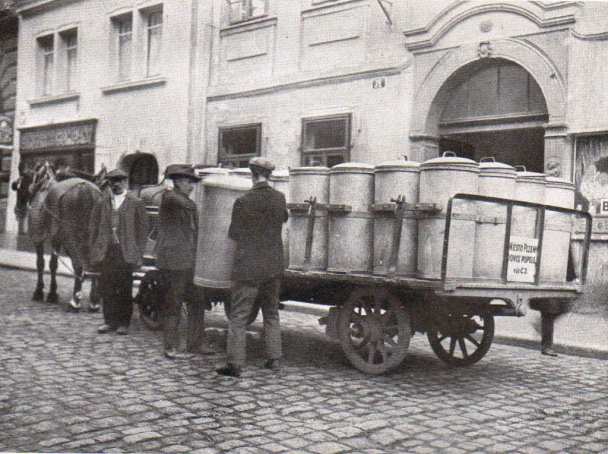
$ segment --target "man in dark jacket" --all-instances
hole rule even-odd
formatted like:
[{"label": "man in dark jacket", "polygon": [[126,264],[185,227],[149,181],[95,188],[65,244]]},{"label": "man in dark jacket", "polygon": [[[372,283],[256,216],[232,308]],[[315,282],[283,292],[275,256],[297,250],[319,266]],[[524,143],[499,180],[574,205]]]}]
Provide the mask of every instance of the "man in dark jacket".
[{"label": "man in dark jacket", "polygon": [[[184,165],[169,165],[166,172],[166,177],[172,179],[174,184],[174,189],[165,191],[162,197],[159,213],[159,224],[157,246],[157,263],[168,286],[168,289],[161,312],[163,320],[164,340],[164,355],[170,359],[184,359],[189,356],[178,352],[179,342],[179,326],[181,311],[187,289],[192,283],[196,255],[198,231],[198,215],[196,205],[189,197],[200,178],[196,176],[192,167]],[[197,307],[202,310],[195,315],[199,316],[195,322],[189,318],[188,332],[194,331],[193,322],[200,326],[195,327],[204,333],[204,315],[203,308]],[[201,346],[197,346],[206,353],[212,353]],[[189,349],[194,347],[189,344]]]},{"label": "man in dark jacket", "polygon": [[288,217],[284,195],[270,186],[268,180],[275,166],[267,159],[258,157],[251,160],[249,164],[252,174],[253,188],[234,202],[231,223],[228,234],[236,243],[236,249],[232,274],[231,305],[227,346],[227,365],[217,370],[218,374],[239,377],[246,358],[246,330],[247,322],[257,299],[261,306],[264,323],[264,333],[267,357],[265,367],[274,370],[279,370],[282,353],[281,338],[278,308],[281,277],[284,270],[282,237],[281,233],[283,224]]},{"label": "man in dark jacket", "polygon": [[132,296],[132,273],[137,266],[141,264],[147,239],[147,214],[143,202],[135,196],[127,192],[128,177],[122,170],[117,169],[108,173],[107,178],[110,183],[110,188],[93,208],[90,221],[91,245],[91,262],[95,265],[101,265],[100,289],[103,300],[103,308],[104,324],[98,328],[98,333],[102,334],[116,330],[117,334],[127,335],[133,309]]},{"label": "man in dark jacket", "polygon": [[32,169],[26,167],[23,161],[19,163],[18,169],[19,173],[19,178],[12,182],[11,189],[17,192],[17,199],[14,211],[18,221],[18,232],[20,235],[25,234],[25,222],[28,212],[28,205],[31,195],[29,191],[30,186],[33,181]]}]

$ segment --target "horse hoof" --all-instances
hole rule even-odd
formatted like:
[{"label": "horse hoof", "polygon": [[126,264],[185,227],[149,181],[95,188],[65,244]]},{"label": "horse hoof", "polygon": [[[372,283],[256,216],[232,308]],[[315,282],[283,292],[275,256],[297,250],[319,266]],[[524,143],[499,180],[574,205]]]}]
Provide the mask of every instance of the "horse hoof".
[{"label": "horse hoof", "polygon": [[80,302],[76,301],[75,299],[71,299],[68,304],[68,310],[71,310],[76,312],[80,311],[81,307],[81,306]]},{"label": "horse hoof", "polygon": [[47,295],[46,302],[49,303],[57,303],[58,301],[58,297],[57,293],[50,293]]},{"label": "horse hoof", "polygon": [[43,301],[44,299],[43,289],[36,289],[34,293],[33,292],[32,300],[35,301]]},{"label": "horse hoof", "polygon": [[89,312],[91,313],[95,313],[99,311],[100,309],[100,305],[98,304],[90,303],[88,309]]}]

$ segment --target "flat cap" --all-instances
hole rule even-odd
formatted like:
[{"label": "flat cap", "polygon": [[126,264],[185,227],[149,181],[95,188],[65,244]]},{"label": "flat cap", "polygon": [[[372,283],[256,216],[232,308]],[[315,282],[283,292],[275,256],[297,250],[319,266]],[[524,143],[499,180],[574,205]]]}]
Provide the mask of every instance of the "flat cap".
[{"label": "flat cap", "polygon": [[173,179],[183,177],[190,178],[191,180],[198,181],[201,179],[195,172],[194,168],[190,165],[184,164],[173,164],[168,166],[165,173],[166,177]]},{"label": "flat cap", "polygon": [[106,178],[110,180],[115,180],[128,179],[128,175],[122,170],[117,168],[111,171],[106,174]]},{"label": "flat cap", "polygon": [[268,159],[263,157],[255,157],[250,159],[249,163],[249,167],[256,167],[265,170],[272,172],[275,168],[274,164]]}]

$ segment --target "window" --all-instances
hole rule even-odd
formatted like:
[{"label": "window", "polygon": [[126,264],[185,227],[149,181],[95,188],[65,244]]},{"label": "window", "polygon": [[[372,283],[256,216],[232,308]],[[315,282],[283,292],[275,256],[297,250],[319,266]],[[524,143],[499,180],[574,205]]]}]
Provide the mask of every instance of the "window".
[{"label": "window", "polygon": [[227,128],[221,128],[219,132],[219,155],[218,160],[220,165],[236,167],[247,167],[250,158],[260,156],[261,148],[261,124],[253,124]]},{"label": "window", "polygon": [[60,33],[63,47],[63,59],[65,67],[65,71],[64,88],[66,92],[76,91],[77,83],[78,64],[77,29],[70,30]]},{"label": "window", "polygon": [[161,72],[159,67],[161,46],[162,30],[162,9],[153,11],[147,14],[146,41],[146,75],[149,76],[157,75]]},{"label": "window", "polygon": [[233,23],[247,20],[265,15],[267,11],[267,0],[226,0],[229,8],[229,19],[230,23]]},{"label": "window", "polygon": [[350,114],[325,117],[308,119],[303,119],[302,130],[302,164],[306,166],[325,166],[330,167],[350,160],[350,141],[351,119]]},{"label": "window", "polygon": [[39,94],[43,96],[51,95],[53,91],[54,59],[54,35],[49,35],[39,38],[38,39],[39,61]]},{"label": "window", "polygon": [[112,26],[111,63],[114,69],[113,73],[116,81],[122,82],[158,76],[162,73],[163,8],[161,4],[128,12],[111,18]]},{"label": "window", "polygon": [[130,79],[131,75],[133,40],[132,14],[130,13],[124,15],[112,18],[116,40],[117,76],[118,80],[126,80]]}]

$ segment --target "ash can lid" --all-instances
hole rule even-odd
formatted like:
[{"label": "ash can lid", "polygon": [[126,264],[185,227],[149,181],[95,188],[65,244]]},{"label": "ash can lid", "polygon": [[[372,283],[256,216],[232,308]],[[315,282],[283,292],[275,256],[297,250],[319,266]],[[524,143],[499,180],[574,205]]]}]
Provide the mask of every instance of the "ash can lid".
[{"label": "ash can lid", "polygon": [[547,188],[555,188],[566,189],[574,191],[576,186],[575,184],[567,180],[558,177],[546,176],[545,179]]},{"label": "ash can lid", "polygon": [[388,172],[413,172],[418,173],[420,170],[420,163],[415,161],[405,161],[396,160],[392,161],[387,161],[379,164],[375,166],[375,173]]},{"label": "ash can lid", "polygon": [[304,175],[328,175],[329,172],[329,168],[321,166],[310,166],[306,167],[298,167],[289,169],[289,176]]},{"label": "ash can lid", "polygon": [[347,162],[333,166],[330,170],[330,174],[345,173],[374,174],[374,166],[370,164],[354,162]]},{"label": "ash can lid", "polygon": [[480,172],[480,176],[498,176],[506,178],[516,178],[516,169],[512,166],[505,163],[497,162],[493,158],[482,158],[479,163]]},{"label": "ash can lid", "polygon": [[445,151],[442,156],[425,161],[420,166],[420,170],[465,170],[475,172],[479,172],[479,166],[477,162],[470,159],[456,156],[455,152]]}]

